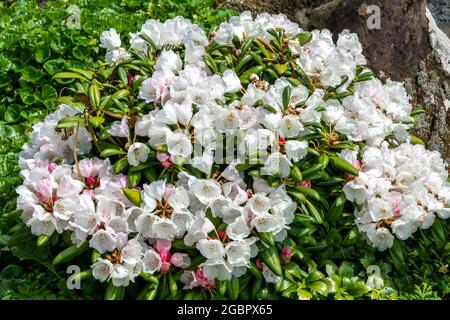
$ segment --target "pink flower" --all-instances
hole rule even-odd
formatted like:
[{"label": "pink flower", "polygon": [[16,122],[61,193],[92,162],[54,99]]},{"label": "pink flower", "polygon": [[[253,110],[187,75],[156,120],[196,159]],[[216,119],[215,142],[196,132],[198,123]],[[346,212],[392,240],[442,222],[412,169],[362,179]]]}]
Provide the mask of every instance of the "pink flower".
[{"label": "pink flower", "polygon": [[166,152],[161,152],[157,151],[156,157],[160,162],[164,162],[170,159],[170,154]]},{"label": "pink flower", "polygon": [[50,180],[48,179],[43,179],[37,184],[36,189],[36,195],[39,200],[40,201],[44,203],[48,203],[54,200],[53,197],[53,188]]},{"label": "pink flower", "polygon": [[172,166],[173,164],[172,159],[171,161],[171,156],[169,153],[165,152],[159,152],[158,150],[156,157],[158,160],[159,161],[161,162],[162,166],[166,168]]},{"label": "pink flower", "polygon": [[170,250],[172,246],[172,242],[168,240],[164,239],[158,239],[154,247],[154,250],[159,253],[159,252],[164,251],[170,251]]},{"label": "pink flower", "polygon": [[159,255],[161,259],[162,263],[161,268],[161,272],[165,273],[169,271],[172,264],[176,267],[185,268],[189,267],[191,263],[190,257],[184,253],[177,253],[170,254],[170,250],[172,246],[172,242],[168,240],[162,239],[158,239],[156,243],[153,248]]},{"label": "pink flower", "polygon": [[191,263],[191,259],[190,258],[187,254],[183,253],[178,253],[178,252],[173,254],[170,261],[174,266],[185,269],[189,267]]}]

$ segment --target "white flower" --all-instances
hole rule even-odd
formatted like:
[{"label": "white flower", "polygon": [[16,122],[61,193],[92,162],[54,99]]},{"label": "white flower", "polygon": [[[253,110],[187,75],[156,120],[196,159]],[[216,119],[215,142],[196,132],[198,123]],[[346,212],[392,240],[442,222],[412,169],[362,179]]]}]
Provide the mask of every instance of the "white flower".
[{"label": "white flower", "polygon": [[163,70],[165,71],[155,71],[152,75],[152,77],[147,79],[143,81],[139,93],[139,98],[144,99],[148,104],[152,102],[156,104],[166,102],[168,99],[170,94],[169,87],[172,82],[172,80],[175,76],[173,72]]},{"label": "white flower", "polygon": [[271,154],[267,159],[264,164],[264,166],[261,170],[262,173],[266,175],[277,176],[284,178],[290,175],[290,168],[292,165],[291,161],[284,155],[278,152]]},{"label": "white flower", "polygon": [[143,267],[144,272],[152,274],[160,270],[162,263],[161,259],[159,254],[152,249],[150,247],[145,253],[143,259],[142,259],[144,267],[144,269]]},{"label": "white flower", "polygon": [[290,115],[288,115],[282,118],[280,125],[280,131],[283,137],[288,138],[295,138],[299,136],[300,134],[304,129],[304,128],[302,124],[297,117]]},{"label": "white flower", "polygon": [[169,135],[167,139],[167,144],[168,150],[171,155],[178,156],[188,157],[192,152],[192,144],[190,138],[183,133],[179,132],[178,133],[174,133]]},{"label": "white flower", "polygon": [[171,240],[176,236],[177,232],[177,227],[173,222],[173,221],[167,218],[163,217],[159,218],[158,216],[153,222],[152,229],[155,237],[157,238]]},{"label": "white flower", "polygon": [[216,181],[212,180],[201,179],[197,179],[191,183],[190,188],[191,191],[200,202],[207,205],[220,196],[222,192],[220,185]]},{"label": "white flower", "polygon": [[226,280],[230,280],[232,276],[232,269],[224,259],[209,259],[199,266],[203,267],[204,276],[208,279],[215,279],[223,281]]},{"label": "white flower", "polygon": [[292,161],[297,162],[302,159],[307,155],[307,151],[308,143],[307,141],[302,141],[290,140],[286,142],[285,146],[285,150],[287,158]]},{"label": "white flower", "polygon": [[256,214],[259,214],[268,213],[272,205],[271,200],[263,193],[255,193],[249,200],[246,205],[246,206]]},{"label": "white flower", "polygon": [[150,150],[145,144],[137,142],[135,142],[135,143],[131,145],[129,149],[127,154],[128,162],[131,166],[137,166],[147,161]]},{"label": "white flower", "polygon": [[163,50],[160,55],[156,62],[155,66],[155,70],[160,71],[170,71],[174,73],[178,73],[177,72],[182,69],[182,62],[178,54],[170,50]]},{"label": "white flower", "polygon": [[95,249],[101,253],[105,253],[107,251],[113,251],[116,247],[116,242],[112,234],[104,230],[99,230],[94,234],[89,242],[90,247]]},{"label": "white flower", "polygon": [[107,130],[107,132],[116,137],[129,138],[130,134],[128,124],[127,118],[123,117],[121,121],[117,121],[112,124],[111,128]]},{"label": "white flower", "polygon": [[132,57],[131,56],[125,49],[121,48],[114,50],[108,50],[105,56],[105,62],[110,63],[112,62],[113,63],[117,64],[124,61],[128,60]]},{"label": "white flower", "polygon": [[109,50],[115,50],[120,48],[121,46],[121,42],[119,34],[118,34],[114,28],[112,28],[107,31],[105,31],[101,34],[100,39],[101,44],[100,45],[101,48],[105,48]]},{"label": "white flower", "polygon": [[113,267],[112,263],[108,260],[99,258],[98,261],[91,266],[92,269],[92,273],[93,277],[101,282],[105,282],[109,277],[113,268]]},{"label": "white flower", "polygon": [[238,92],[241,90],[242,86],[239,78],[233,70],[229,69],[227,69],[223,74],[222,78],[224,81],[226,85],[226,92],[235,93],[233,92]]},{"label": "white flower", "polygon": [[190,223],[187,228],[188,234],[184,237],[184,241],[187,246],[191,246],[199,240],[207,238],[208,233],[214,230],[214,226],[210,220],[204,216],[204,212],[199,211]]},{"label": "white flower", "polygon": [[197,242],[196,247],[202,255],[208,259],[214,260],[218,260],[222,258],[225,254],[225,250],[222,243],[218,240],[212,240],[202,239]]}]

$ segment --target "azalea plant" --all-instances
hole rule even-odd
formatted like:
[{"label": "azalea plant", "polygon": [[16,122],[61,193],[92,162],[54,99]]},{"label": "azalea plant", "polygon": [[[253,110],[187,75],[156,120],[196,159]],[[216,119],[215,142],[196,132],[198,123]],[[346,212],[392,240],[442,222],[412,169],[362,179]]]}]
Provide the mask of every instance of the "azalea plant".
[{"label": "azalea plant", "polygon": [[328,242],[351,244],[365,238],[367,245],[381,251],[390,248],[394,263],[401,265],[404,260],[400,242],[409,238],[420,229],[433,228],[437,238],[445,245],[444,219],[450,216],[450,187],[445,163],[437,152],[427,151],[420,139],[410,134],[420,110],[413,110],[402,84],[390,81],[384,84],[368,70],[357,36],[347,31],[341,33],[336,45],[329,30],[306,32],[282,15],[260,14],[255,18],[245,11],[207,34],[199,27],[181,16],[163,22],[151,19],[129,35],[129,45],[123,47],[121,36],[113,29],[103,31],[99,47],[105,50],[105,62],[97,69],[70,68],[53,76],[53,80],[71,83],[57,100],[59,109],[34,126],[30,142],[25,144],[19,158],[23,183],[18,189],[17,208],[22,211],[22,219],[37,238],[38,247],[64,242],[65,248],[51,261],[54,266],[66,263],[89,251],[91,267],[74,276],[82,280],[93,278],[104,284],[106,299],[122,299],[127,287],[136,285],[139,290],[129,296],[140,299],[186,298],[242,299],[299,298],[393,298],[395,285],[383,280],[372,258],[364,257],[366,282],[357,277],[351,264],[344,262],[338,266],[330,260],[336,254]]}]

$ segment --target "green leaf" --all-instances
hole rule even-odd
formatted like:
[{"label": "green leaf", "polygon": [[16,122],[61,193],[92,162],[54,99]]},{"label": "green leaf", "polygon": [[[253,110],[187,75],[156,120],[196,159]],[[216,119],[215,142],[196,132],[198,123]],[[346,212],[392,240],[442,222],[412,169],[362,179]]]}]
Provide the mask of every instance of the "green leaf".
[{"label": "green leaf", "polygon": [[73,55],[76,59],[84,61],[87,57],[89,57],[91,50],[89,47],[79,46],[77,46],[72,49],[72,53]]},{"label": "green leaf", "polygon": [[127,198],[129,200],[134,204],[137,206],[140,206],[142,202],[141,196],[140,192],[134,189],[127,188],[123,188],[122,190],[124,194]]},{"label": "green leaf", "polygon": [[12,65],[11,61],[2,54],[0,54],[0,73],[4,73],[8,72]]},{"label": "green leaf", "polygon": [[28,66],[22,70],[21,75],[26,81],[34,83],[38,82],[44,75],[44,72],[41,70],[31,66]]},{"label": "green leaf", "polygon": [[58,96],[58,94],[55,88],[48,84],[44,84],[44,85],[41,90],[41,93],[42,99],[47,100],[55,100]]},{"label": "green leaf", "polygon": [[343,277],[353,277],[354,274],[354,270],[352,266],[348,261],[344,261],[341,265],[338,270],[338,274]]},{"label": "green leaf", "polygon": [[108,149],[104,149],[100,154],[100,157],[105,158],[115,155],[125,155],[126,153],[126,152],[119,148],[106,148]]},{"label": "green leaf", "polygon": [[59,128],[72,128],[78,126],[78,125],[83,126],[84,126],[85,121],[86,120],[78,116],[67,116],[59,120],[59,121],[56,127]]},{"label": "green leaf", "polygon": [[61,73],[54,74],[52,77],[52,79],[78,79],[87,81],[88,79],[85,77],[77,73],[73,72],[59,72]]},{"label": "green leaf", "polygon": [[51,55],[51,51],[49,47],[48,46],[44,46],[37,49],[36,50],[34,54],[34,59],[35,57],[36,62],[40,63],[44,63],[50,56]]},{"label": "green leaf", "polygon": [[77,100],[73,97],[67,96],[62,96],[57,99],[56,102],[59,103],[65,104],[80,112],[81,114],[86,108],[86,106],[81,102]]},{"label": "green leaf", "polygon": [[44,63],[43,68],[51,75],[53,75],[61,71],[65,68],[64,64],[65,60],[60,58],[57,59],[51,60],[50,60]]}]

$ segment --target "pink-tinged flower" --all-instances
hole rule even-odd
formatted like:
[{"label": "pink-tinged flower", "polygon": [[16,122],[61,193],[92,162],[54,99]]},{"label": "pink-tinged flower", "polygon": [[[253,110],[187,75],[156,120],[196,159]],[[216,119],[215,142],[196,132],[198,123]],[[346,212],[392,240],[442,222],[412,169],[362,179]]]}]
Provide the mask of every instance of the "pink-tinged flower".
[{"label": "pink-tinged flower", "polygon": [[53,191],[53,187],[51,181],[48,179],[43,179],[37,184],[36,189],[36,195],[39,200],[40,201],[44,203],[49,203],[55,200],[54,197]]},{"label": "pink-tinged flower", "polygon": [[172,264],[177,267],[182,268],[184,269],[189,267],[191,264],[191,260],[189,256],[187,254],[183,253],[178,253],[178,252],[173,254],[170,260],[171,264]]},{"label": "pink-tinged flower", "polygon": [[166,188],[163,196],[165,200],[168,200],[175,192],[176,188],[173,186],[167,186]]},{"label": "pink-tinged flower", "polygon": [[159,253],[160,252],[165,251],[169,252],[172,246],[172,242],[168,240],[164,239],[158,239],[154,247],[154,250]]},{"label": "pink-tinged flower", "polygon": [[213,279],[212,281],[208,279],[204,276],[203,268],[201,266],[199,269],[198,267],[195,273],[195,278],[200,286],[203,288],[207,289],[214,288],[215,286],[215,282]]},{"label": "pink-tinged flower", "polygon": [[186,285],[182,288],[185,289],[192,289],[196,287],[200,287],[209,290],[213,288],[215,288],[215,280],[210,280],[204,276],[203,268],[199,267],[195,271],[186,271],[181,275],[180,280],[180,281]]},{"label": "pink-tinged flower", "polygon": [[394,197],[391,198],[391,202],[393,211],[393,217],[396,218],[400,218],[401,216],[401,206],[400,202],[398,198],[394,196]]},{"label": "pink-tinged flower", "polygon": [[302,186],[308,188],[312,188],[312,182],[309,180],[305,180],[300,182],[296,185]]},{"label": "pink-tinged flower", "polygon": [[156,243],[153,248],[159,255],[162,263],[161,268],[161,272],[165,273],[169,271],[172,264],[176,267],[185,268],[189,267],[191,263],[190,257],[184,253],[177,253],[170,254],[170,250],[172,246],[172,242],[168,240],[164,239],[158,239]]},{"label": "pink-tinged flower", "polygon": [[127,176],[126,176],[122,174],[118,174],[120,175],[113,176],[112,181],[118,184],[122,187],[127,187],[128,185],[128,183]]},{"label": "pink-tinged flower", "polygon": [[250,198],[253,196],[253,191],[251,189],[247,189],[246,192],[246,193],[249,199]]},{"label": "pink-tinged flower", "polygon": [[162,162],[166,161],[170,159],[170,154],[166,152],[161,152],[157,151],[156,157],[158,160],[158,161]]},{"label": "pink-tinged flower", "polygon": [[167,168],[173,165],[173,162],[171,161],[171,157],[170,153],[164,152],[157,152],[156,158],[160,161],[163,167]]},{"label": "pink-tinged flower", "polygon": [[279,143],[285,143],[286,141],[287,140],[283,137],[279,137],[278,139]]},{"label": "pink-tinged flower", "polygon": [[359,171],[361,170],[361,164],[360,160],[356,160],[355,164],[355,168]]},{"label": "pink-tinged flower", "polygon": [[284,246],[281,252],[281,257],[283,262],[285,263],[289,263],[291,259],[292,255],[292,252],[289,246]]},{"label": "pink-tinged flower", "polygon": [[56,169],[58,165],[55,163],[51,163],[48,165],[48,169],[49,173],[51,173]]}]

